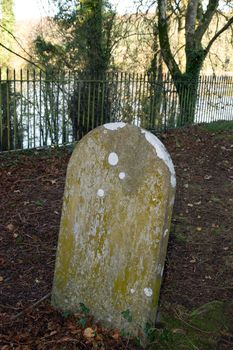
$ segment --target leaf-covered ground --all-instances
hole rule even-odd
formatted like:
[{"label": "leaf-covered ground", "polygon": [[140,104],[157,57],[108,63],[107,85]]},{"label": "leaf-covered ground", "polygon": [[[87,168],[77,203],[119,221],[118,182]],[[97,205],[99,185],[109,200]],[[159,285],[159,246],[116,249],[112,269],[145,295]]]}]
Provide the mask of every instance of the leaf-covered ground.
[{"label": "leaf-covered ground", "polygon": [[[151,341],[151,349],[199,349],[222,350],[233,349],[233,239],[233,131],[209,132],[198,127],[186,129],[181,129],[161,136],[174,161],[177,175],[177,192],[160,303],[161,323],[153,330],[145,330],[145,334]],[[104,350],[119,349],[139,349],[137,342],[124,337],[116,330],[103,329],[91,316],[91,311],[81,307],[76,315],[61,314],[50,306],[50,294],[52,283],[66,169],[71,152],[70,148],[21,152],[0,154],[0,313],[2,326],[0,334],[0,349],[61,349],[100,349]]]}]

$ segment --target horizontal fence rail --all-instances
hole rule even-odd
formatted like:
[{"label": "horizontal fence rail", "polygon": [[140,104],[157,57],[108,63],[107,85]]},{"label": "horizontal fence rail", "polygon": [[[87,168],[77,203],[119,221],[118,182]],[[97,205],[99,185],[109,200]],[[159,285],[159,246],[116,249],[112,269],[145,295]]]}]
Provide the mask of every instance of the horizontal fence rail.
[{"label": "horizontal fence rail", "polygon": [[229,76],[216,77],[212,76],[201,76],[197,82],[179,82],[175,85],[169,75],[158,76],[149,74],[121,73],[108,73],[103,76],[95,76],[89,77],[71,72],[45,72],[33,70],[5,71],[0,71],[0,151],[15,149],[26,149],[71,143],[82,138],[87,132],[100,125],[110,122],[122,121],[134,124],[150,130],[155,133],[182,126],[186,124],[208,123],[219,120],[233,120],[233,77]]}]

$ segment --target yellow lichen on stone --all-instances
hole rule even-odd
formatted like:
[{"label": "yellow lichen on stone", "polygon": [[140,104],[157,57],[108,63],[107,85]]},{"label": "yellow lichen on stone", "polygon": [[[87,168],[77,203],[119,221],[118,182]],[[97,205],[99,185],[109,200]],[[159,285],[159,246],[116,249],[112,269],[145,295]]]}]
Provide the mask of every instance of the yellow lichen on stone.
[{"label": "yellow lichen on stone", "polygon": [[[125,330],[135,335],[147,322],[154,322],[155,318],[168,239],[168,233],[175,191],[174,182],[174,173],[168,155],[161,145],[153,137],[136,127],[128,125],[115,128],[109,127],[101,127],[96,129],[83,138],[74,151],[68,167],[61,222],[53,287],[52,300],[53,304],[63,310],[77,311],[80,303],[84,303],[91,311],[93,315],[107,325]],[[125,320],[121,314],[126,310],[130,310],[132,317],[132,323]]]}]

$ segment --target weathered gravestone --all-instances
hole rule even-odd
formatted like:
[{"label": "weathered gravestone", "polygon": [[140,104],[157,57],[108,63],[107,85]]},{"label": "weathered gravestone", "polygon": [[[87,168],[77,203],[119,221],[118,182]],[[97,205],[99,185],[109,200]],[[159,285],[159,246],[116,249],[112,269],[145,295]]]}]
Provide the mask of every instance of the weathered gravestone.
[{"label": "weathered gravestone", "polygon": [[104,324],[136,335],[149,321],[154,324],[167,245],[169,228],[174,200],[176,182],[174,168],[170,157],[163,145],[154,135],[140,128],[123,123],[111,123],[97,128],[84,137],[75,148],[68,166],[58,246],[52,297],[52,303],[58,308],[75,312],[79,309],[79,303],[85,304],[94,316]]}]

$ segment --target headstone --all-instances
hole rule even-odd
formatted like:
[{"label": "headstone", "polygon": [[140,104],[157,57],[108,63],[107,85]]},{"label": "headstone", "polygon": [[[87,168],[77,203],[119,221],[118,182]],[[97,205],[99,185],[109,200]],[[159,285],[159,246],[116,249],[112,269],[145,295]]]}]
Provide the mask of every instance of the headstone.
[{"label": "headstone", "polygon": [[170,222],[174,200],[176,182],[174,168],[170,157],[163,145],[154,135],[138,127],[122,123],[106,124],[90,132],[78,143],[73,153],[68,166],[57,254],[52,296],[52,303],[61,310],[75,312],[80,308],[78,304],[82,303],[91,310],[91,314],[106,326],[116,328],[137,336],[148,322],[153,324],[155,320],[161,282],[164,267]]}]

